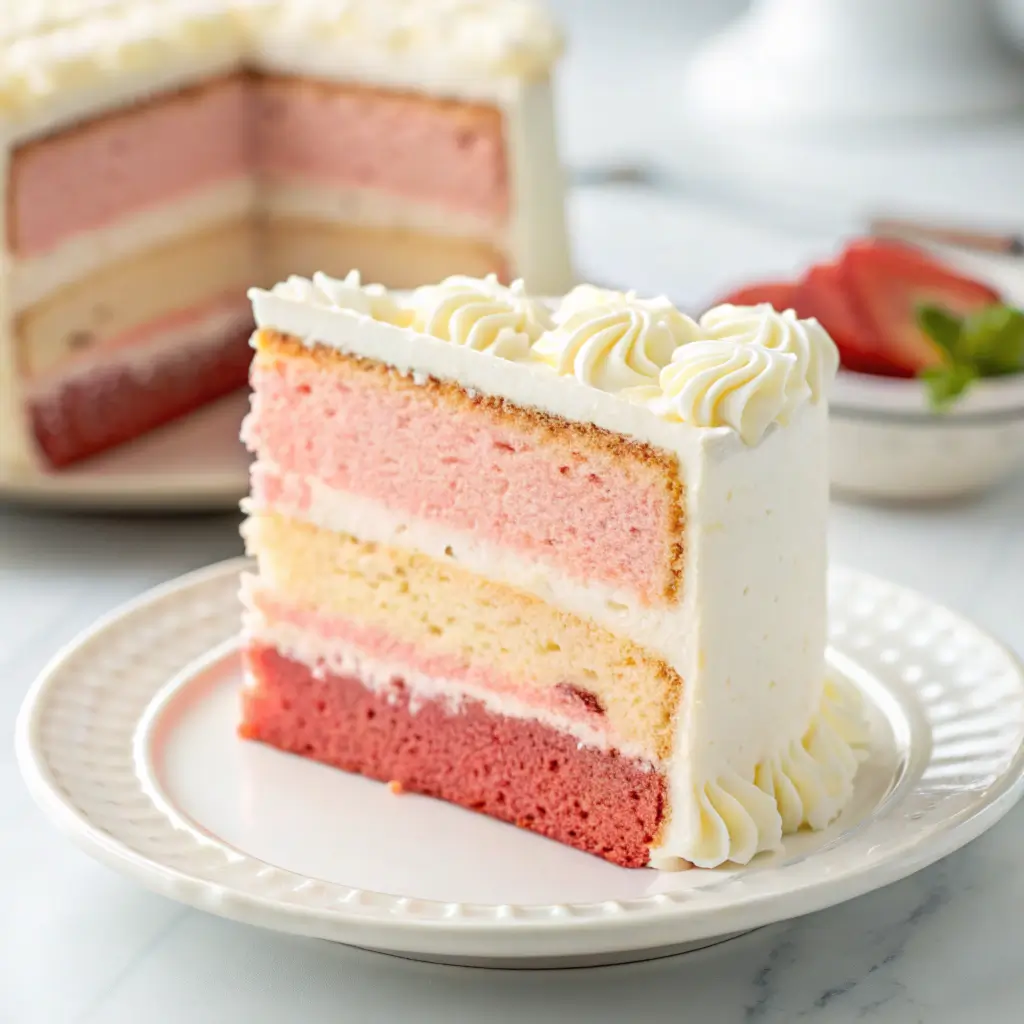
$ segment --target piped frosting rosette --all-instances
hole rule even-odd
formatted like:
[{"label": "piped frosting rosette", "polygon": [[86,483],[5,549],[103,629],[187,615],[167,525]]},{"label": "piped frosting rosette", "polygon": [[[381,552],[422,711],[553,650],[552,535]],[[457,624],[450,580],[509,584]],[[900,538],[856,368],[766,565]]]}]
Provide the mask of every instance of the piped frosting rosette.
[{"label": "piped frosting rosette", "polygon": [[667,366],[661,371],[657,387],[643,387],[631,391],[627,397],[644,403],[655,415],[700,427],[730,426],[748,446],[757,444],[772,423],[787,424],[793,412],[811,394],[806,379],[801,375],[797,356],[792,353],[724,341],[702,340],[678,348]]},{"label": "piped frosting rosette", "polygon": [[836,374],[839,363],[838,351],[833,341],[815,319],[799,319],[792,309],[779,313],[767,304],[752,306],[737,306],[725,304],[711,309],[700,318],[701,337],[744,346],[751,346],[794,355],[797,361],[797,372],[808,384],[813,402],[819,400]]},{"label": "piped frosting rosette", "polygon": [[572,375],[585,384],[610,392],[652,384],[680,346],[693,341],[699,333],[697,324],[674,308],[667,299],[640,300],[632,293],[622,293],[582,284],[563,299],[555,317],[556,326],[541,337],[533,347],[534,356],[564,375]]},{"label": "piped frosting rosette", "polygon": [[450,277],[436,286],[427,286],[414,291],[409,302],[413,311],[413,327],[421,332],[447,341],[511,360],[523,359],[529,354],[533,343],[552,325],[549,311],[542,301],[526,295],[522,280],[507,287],[500,284],[494,274],[482,279],[459,276]]}]

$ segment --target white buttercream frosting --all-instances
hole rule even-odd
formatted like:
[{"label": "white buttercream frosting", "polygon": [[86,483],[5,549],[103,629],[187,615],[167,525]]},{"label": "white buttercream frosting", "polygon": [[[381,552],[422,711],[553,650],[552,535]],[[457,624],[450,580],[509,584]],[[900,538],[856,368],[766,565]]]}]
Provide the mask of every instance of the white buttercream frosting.
[{"label": "white buttercream frosting", "polygon": [[[805,827],[822,830],[839,814],[852,795],[854,778],[866,750],[868,736],[857,693],[849,684],[827,681],[818,710],[805,734],[759,762],[750,778],[732,771],[702,783],[694,796],[695,817],[686,858],[698,867],[713,867],[729,862],[746,865],[757,853],[779,849],[783,836]],[[659,866],[657,855],[652,860],[653,866]]]},{"label": "white buttercream frosting", "polygon": [[220,0],[6,0],[0,14],[0,111],[19,112],[46,101],[48,96],[85,87],[144,68],[159,70],[176,60],[180,52],[233,51],[240,57],[301,40],[357,57],[360,63],[404,61],[459,73],[496,77],[526,78],[544,74],[562,48],[559,32],[542,7],[527,0]]},{"label": "white buttercream frosting", "polygon": [[611,392],[654,383],[679,346],[698,337],[698,325],[681,313],[666,299],[640,300],[632,293],[621,293],[581,284],[564,298],[555,316],[557,324],[534,344],[533,354],[562,374],[571,374],[583,383]]},{"label": "white buttercream frosting", "polygon": [[756,445],[772,423],[786,424],[795,410],[811,393],[805,379],[800,373],[797,355],[733,341],[696,341],[677,349],[669,365],[662,370],[657,389],[642,388],[630,394],[634,399],[644,401],[657,415],[702,427],[730,426],[749,445]]},{"label": "white buttercream frosting", "polygon": [[708,311],[701,317],[700,326],[703,337],[789,353],[796,356],[799,376],[807,381],[813,400],[818,401],[826,392],[837,371],[839,363],[838,351],[833,341],[815,319],[799,319],[793,310],[778,312],[770,305],[766,303],[754,306],[721,305]]},{"label": "white buttercream frosting", "polygon": [[408,323],[410,318],[394,299],[383,285],[377,284],[362,285],[360,272],[354,269],[342,280],[332,278],[322,273],[315,273],[311,282],[325,297],[331,305],[353,309],[377,320],[398,324]]},{"label": "white buttercream frosting", "polygon": [[310,279],[294,275],[276,286],[277,293],[293,300],[311,305],[332,308],[342,308],[379,321],[399,325],[406,325],[411,322],[412,315],[398,304],[386,288],[378,284],[363,285],[359,271],[353,270],[343,279],[336,279],[318,272]]},{"label": "white buttercream frosting", "polygon": [[529,355],[531,344],[551,326],[550,314],[544,303],[527,295],[522,281],[516,281],[507,287],[499,283],[493,274],[483,279],[460,276],[449,277],[438,285],[422,287],[413,292],[408,302],[413,314],[412,324],[415,329],[437,338],[507,359],[523,359]]}]

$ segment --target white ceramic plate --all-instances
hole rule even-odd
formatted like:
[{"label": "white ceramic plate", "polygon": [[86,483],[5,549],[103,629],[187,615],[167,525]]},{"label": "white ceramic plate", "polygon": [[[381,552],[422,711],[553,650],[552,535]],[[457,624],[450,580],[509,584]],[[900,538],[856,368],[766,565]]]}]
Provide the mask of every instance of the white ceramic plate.
[{"label": "white ceramic plate", "polygon": [[108,617],[59,655],[32,686],[16,730],[18,757],[30,790],[48,815],[90,854],[157,891],[205,910],[262,926],[425,959],[510,966],[565,965],[642,959],[719,940],[731,934],[829,906],[904,877],[960,847],[997,821],[1020,795],[1024,765],[1024,679],[1014,657],[974,626],[914,593],[849,570],[835,569],[831,579],[832,667],[862,688],[871,719],[873,741],[850,807],[828,831],[791,836],[782,853],[758,858],[749,868],[673,873],[623,869],[525,832],[425,797],[392,795],[387,787],[238,739],[235,730],[239,668],[234,636],[238,625],[237,580],[246,563],[236,559],[161,587]]},{"label": "white ceramic plate", "polygon": [[238,438],[240,425],[248,407],[248,393],[240,390],[131,442],[66,469],[9,478],[0,475],[0,498],[25,503],[77,509],[137,511],[203,511],[235,508],[248,490],[249,457]]}]

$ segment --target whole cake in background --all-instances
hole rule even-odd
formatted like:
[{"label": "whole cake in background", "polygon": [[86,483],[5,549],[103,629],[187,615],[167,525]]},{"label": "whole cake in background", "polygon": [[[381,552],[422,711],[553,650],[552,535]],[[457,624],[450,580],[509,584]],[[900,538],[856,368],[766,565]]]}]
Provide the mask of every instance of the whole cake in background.
[{"label": "whole cake in background", "polygon": [[241,735],[503,819],[622,865],[667,868],[744,863],[801,827],[824,828],[851,796],[863,728],[854,695],[826,676],[827,391],[838,364],[834,345],[817,323],[760,308],[718,307],[695,323],[667,302],[580,286],[553,308],[495,280],[459,277],[399,295],[347,278],[294,277],[268,291],[256,290],[252,409],[242,433],[256,457],[244,534],[259,570],[244,583],[247,673]]},{"label": "whole cake in background", "polygon": [[290,272],[344,274],[356,266],[393,287],[410,287],[454,273],[523,277],[536,291],[557,294],[571,284],[548,74],[561,44],[550,20],[523,0],[14,0],[0,12],[0,233],[0,477],[62,466],[131,438],[245,383],[252,323],[244,289],[255,281],[268,286]]}]

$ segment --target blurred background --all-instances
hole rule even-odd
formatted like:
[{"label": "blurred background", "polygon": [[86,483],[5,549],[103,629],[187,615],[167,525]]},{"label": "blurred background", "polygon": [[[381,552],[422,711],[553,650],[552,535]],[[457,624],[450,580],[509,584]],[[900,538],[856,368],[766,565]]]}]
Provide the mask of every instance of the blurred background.
[{"label": "blurred background", "polygon": [[[698,305],[730,283],[763,276],[787,276],[835,248],[839,237],[863,232],[871,216],[896,215],[1008,232],[1024,227],[1024,65],[1017,46],[1024,43],[1024,0],[674,0],[551,0],[570,41],[559,79],[560,123],[566,160],[574,181],[571,214],[581,274],[602,280],[621,280]],[[643,178],[643,187],[605,184],[612,175]]]}]

